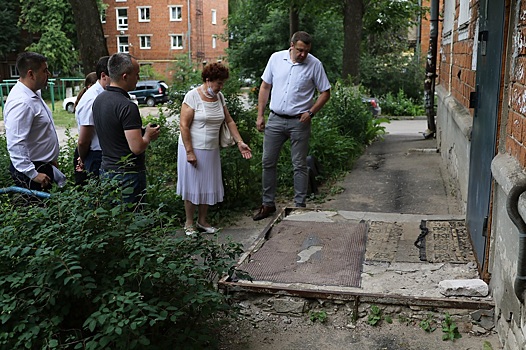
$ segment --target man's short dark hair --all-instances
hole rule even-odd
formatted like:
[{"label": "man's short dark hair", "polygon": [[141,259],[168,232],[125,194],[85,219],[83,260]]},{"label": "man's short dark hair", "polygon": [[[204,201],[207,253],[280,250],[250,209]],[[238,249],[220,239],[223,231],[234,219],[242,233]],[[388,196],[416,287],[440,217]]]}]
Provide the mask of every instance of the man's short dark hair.
[{"label": "man's short dark hair", "polygon": [[47,62],[47,58],[39,53],[31,52],[23,52],[18,55],[16,63],[16,67],[18,71],[21,78],[25,78],[29,70],[37,71],[41,67],[44,62]]},{"label": "man's short dark hair", "polygon": [[302,41],[304,44],[309,45],[312,43],[312,37],[307,32],[301,31],[297,31],[299,32],[294,33],[291,39],[291,41],[294,45],[295,44],[299,41]]},{"label": "man's short dark hair", "polygon": [[110,56],[102,56],[97,63],[96,67],[96,71],[97,79],[100,80],[102,72],[109,76],[108,65],[108,63]]},{"label": "man's short dark hair", "polygon": [[132,56],[127,53],[117,53],[112,55],[109,59],[108,64],[108,69],[109,75],[111,80],[116,82],[121,80],[123,74],[132,72],[133,68]]}]

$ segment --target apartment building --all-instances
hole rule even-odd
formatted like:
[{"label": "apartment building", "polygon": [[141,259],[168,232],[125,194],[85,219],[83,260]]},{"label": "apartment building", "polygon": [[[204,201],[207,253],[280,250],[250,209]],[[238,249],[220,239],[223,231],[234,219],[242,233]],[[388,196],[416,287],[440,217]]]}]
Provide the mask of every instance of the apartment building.
[{"label": "apartment building", "polygon": [[190,60],[194,63],[216,62],[225,58],[228,45],[226,39],[226,20],[228,16],[228,0],[103,0],[107,6],[101,18],[109,52],[128,52],[139,60],[141,65],[151,65],[155,72],[167,78],[173,74],[175,60],[183,59]]}]

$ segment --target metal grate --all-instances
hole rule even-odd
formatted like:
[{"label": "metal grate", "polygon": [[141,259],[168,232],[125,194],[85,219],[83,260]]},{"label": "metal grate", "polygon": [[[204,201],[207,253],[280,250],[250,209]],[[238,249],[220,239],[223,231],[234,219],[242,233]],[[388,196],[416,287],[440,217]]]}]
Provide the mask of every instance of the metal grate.
[{"label": "metal grate", "polygon": [[248,273],[254,281],[262,281],[278,283],[302,283],[323,286],[360,287],[362,263],[364,258],[368,227],[366,222],[346,223],[309,222],[285,220],[274,226],[268,239],[262,246],[240,265],[239,269]]}]

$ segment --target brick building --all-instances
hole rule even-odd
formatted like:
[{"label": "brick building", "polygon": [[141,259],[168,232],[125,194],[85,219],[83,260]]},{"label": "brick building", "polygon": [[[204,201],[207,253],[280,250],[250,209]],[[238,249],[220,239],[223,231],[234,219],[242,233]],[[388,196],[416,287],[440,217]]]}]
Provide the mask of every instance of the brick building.
[{"label": "brick building", "polygon": [[450,175],[457,182],[464,205],[467,226],[475,251],[480,272],[490,286],[492,296],[495,302],[495,324],[504,349],[526,349],[526,310],[524,302],[526,287],[526,232],[526,199],[518,195],[526,190],[526,18],[526,2],[517,0],[430,0],[440,2],[440,8],[444,15],[441,42],[441,53],[438,58],[439,74],[436,91],[438,100],[437,119],[437,143]]},{"label": "brick building", "polygon": [[178,59],[187,59],[195,63],[212,62],[225,59],[228,43],[225,39],[226,35],[226,27],[225,22],[228,16],[228,0],[216,0],[212,1],[198,0],[103,0],[107,7],[102,18],[104,32],[110,54],[117,52],[128,52],[137,58],[141,65],[150,64],[156,73],[167,78],[173,74],[174,63]]}]

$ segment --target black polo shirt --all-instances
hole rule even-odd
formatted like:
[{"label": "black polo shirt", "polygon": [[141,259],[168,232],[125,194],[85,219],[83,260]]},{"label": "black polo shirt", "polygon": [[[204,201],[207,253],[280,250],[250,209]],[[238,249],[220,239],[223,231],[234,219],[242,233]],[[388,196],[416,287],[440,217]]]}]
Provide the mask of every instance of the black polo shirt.
[{"label": "black polo shirt", "polygon": [[102,152],[102,163],[101,167],[103,170],[122,171],[140,171],[145,170],[145,154],[134,155],[130,149],[124,133],[125,130],[142,129],[142,120],[137,105],[131,101],[127,92],[120,88],[113,86],[108,86],[106,90],[97,96],[93,104],[93,113],[95,128],[99,139]]}]

